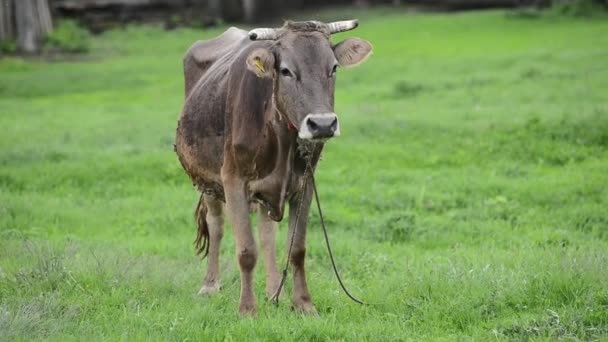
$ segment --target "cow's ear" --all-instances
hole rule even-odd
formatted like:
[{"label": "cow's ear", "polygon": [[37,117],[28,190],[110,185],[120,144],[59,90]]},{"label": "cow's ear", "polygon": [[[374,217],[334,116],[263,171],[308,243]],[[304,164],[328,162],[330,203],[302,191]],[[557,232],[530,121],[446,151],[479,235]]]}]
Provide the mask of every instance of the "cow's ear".
[{"label": "cow's ear", "polygon": [[345,67],[352,67],[357,66],[365,61],[372,53],[372,45],[368,41],[358,38],[352,37],[354,38],[349,38],[335,45],[333,49],[336,58],[340,66]]},{"label": "cow's ear", "polygon": [[261,78],[267,77],[272,79],[274,72],[274,55],[267,50],[262,48],[259,48],[252,51],[247,58],[246,62],[247,64],[247,68],[257,76]]}]

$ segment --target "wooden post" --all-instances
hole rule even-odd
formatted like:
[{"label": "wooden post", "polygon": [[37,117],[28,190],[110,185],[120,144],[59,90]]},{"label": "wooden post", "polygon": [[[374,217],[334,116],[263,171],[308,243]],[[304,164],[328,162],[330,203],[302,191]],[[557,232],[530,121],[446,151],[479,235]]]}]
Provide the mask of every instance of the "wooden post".
[{"label": "wooden post", "polygon": [[0,41],[10,40],[14,39],[14,26],[13,5],[12,0],[0,0]]},{"label": "wooden post", "polygon": [[20,50],[27,53],[34,53],[38,51],[38,42],[39,37],[36,28],[36,23],[34,15],[34,0],[20,0],[15,2],[15,8],[17,35],[17,45]]},{"label": "wooden post", "polygon": [[207,4],[209,15],[214,20],[219,21],[222,17],[222,1],[220,0],[207,0]]},{"label": "wooden post", "polygon": [[37,0],[36,11],[38,15],[39,28],[40,28],[39,32],[41,37],[45,36],[52,31],[53,28],[49,5],[47,0]]},{"label": "wooden post", "polygon": [[34,53],[39,51],[43,42],[44,37],[52,31],[52,22],[48,0],[0,0],[0,41],[10,41],[15,40],[19,51],[27,53]]},{"label": "wooden post", "polygon": [[241,20],[243,16],[243,12],[241,6],[241,0],[222,0],[222,4],[221,8],[222,14],[222,19],[229,21]]},{"label": "wooden post", "polygon": [[256,21],[258,19],[257,16],[259,9],[259,4],[257,0],[243,0],[242,4],[243,8],[244,20],[248,23],[252,23]]},{"label": "wooden post", "polygon": [[[278,0],[268,0],[264,1],[260,0],[242,0],[243,15],[245,22],[250,23],[260,22],[260,21],[269,19],[289,6],[284,1]],[[290,3],[291,6],[297,5],[300,0],[292,0]]]}]

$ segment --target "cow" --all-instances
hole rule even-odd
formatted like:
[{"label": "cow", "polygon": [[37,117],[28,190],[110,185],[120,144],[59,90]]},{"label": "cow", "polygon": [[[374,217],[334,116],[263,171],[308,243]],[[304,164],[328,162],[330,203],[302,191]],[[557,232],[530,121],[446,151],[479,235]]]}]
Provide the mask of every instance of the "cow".
[{"label": "cow", "polygon": [[[310,179],[305,176],[308,167],[314,172],[325,142],[340,135],[340,126],[334,110],[334,91],[337,68],[356,66],[371,56],[372,46],[368,41],[358,38],[349,38],[335,45],[330,42],[331,34],[352,30],[358,26],[356,19],[326,24],[318,21],[293,22],[288,20],[280,29],[260,28],[249,32],[233,27],[214,39],[194,43],[184,56],[185,102],[177,125],[175,148],[180,163],[201,194],[195,210],[195,218],[198,228],[195,243],[197,252],[209,260],[200,295],[212,295],[220,290],[219,248],[223,236],[224,210],[228,213],[234,235],[241,282],[239,311],[241,315],[255,314],[256,304],[252,281],[258,253],[250,221],[250,207],[258,211],[259,238],[266,269],[266,294],[268,298],[277,295],[281,279],[276,262],[275,239],[278,223],[283,219],[285,204],[289,202],[288,245],[293,246],[289,261],[293,270],[292,308],[301,313],[316,313],[307,285],[304,266],[307,217],[310,210],[312,191],[310,186],[302,186]],[[296,218],[298,209],[301,217]]]}]

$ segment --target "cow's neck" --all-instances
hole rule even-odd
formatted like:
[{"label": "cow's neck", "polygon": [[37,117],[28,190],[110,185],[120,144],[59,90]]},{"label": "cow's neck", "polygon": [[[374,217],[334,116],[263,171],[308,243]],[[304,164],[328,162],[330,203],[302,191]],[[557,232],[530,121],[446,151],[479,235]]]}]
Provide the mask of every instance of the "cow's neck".
[{"label": "cow's neck", "polygon": [[290,163],[293,171],[300,176],[305,169],[306,165],[301,163],[304,161],[310,162],[313,170],[318,160],[324,143],[318,142],[312,142],[298,138],[298,131],[295,125],[290,121],[289,117],[276,106],[275,99],[273,95],[273,108],[274,108],[272,127],[275,129],[280,145],[283,146],[285,151],[290,150],[292,155]]},{"label": "cow's neck", "polygon": [[[290,128],[287,122],[280,112],[275,111],[265,133],[266,141],[257,155],[258,161],[264,160],[274,166],[265,173],[256,172],[257,176],[250,183],[251,195],[269,210],[269,215],[273,220],[278,221],[282,219],[284,211],[285,202],[299,190],[306,167],[306,163],[310,161],[313,171],[318,160],[323,145],[298,139],[298,134],[297,130]],[[258,164],[258,172],[261,170]]]}]

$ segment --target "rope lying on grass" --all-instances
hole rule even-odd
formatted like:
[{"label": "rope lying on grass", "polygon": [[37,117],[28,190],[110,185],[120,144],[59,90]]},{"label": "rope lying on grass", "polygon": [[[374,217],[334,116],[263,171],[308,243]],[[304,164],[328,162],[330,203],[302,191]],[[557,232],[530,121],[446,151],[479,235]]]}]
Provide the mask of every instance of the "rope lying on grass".
[{"label": "rope lying on grass", "polygon": [[303,177],[304,178],[300,188],[300,199],[296,213],[296,217],[288,251],[286,263],[282,275],[281,281],[277,290],[271,299],[275,305],[279,305],[279,296],[287,276],[292,249],[300,216],[305,191],[309,175],[312,184],[316,203],[321,223],[328,252],[332,265],[334,273],[344,293],[353,301],[362,305],[370,305],[353,296],[347,289],[342,280],[336,265],[328,237],[327,230],[320,203],[314,175],[311,164],[312,154],[307,158],[306,167]]}]

